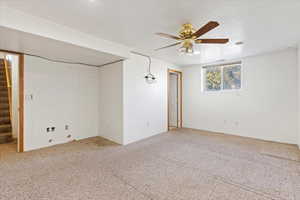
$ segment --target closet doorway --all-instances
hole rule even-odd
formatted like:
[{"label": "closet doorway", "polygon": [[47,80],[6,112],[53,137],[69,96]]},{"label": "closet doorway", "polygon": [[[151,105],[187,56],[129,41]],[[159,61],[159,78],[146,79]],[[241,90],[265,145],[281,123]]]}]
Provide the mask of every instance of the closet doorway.
[{"label": "closet doorway", "polygon": [[182,128],[182,72],[175,70],[168,69],[168,74],[168,130],[174,130],[172,129]]}]

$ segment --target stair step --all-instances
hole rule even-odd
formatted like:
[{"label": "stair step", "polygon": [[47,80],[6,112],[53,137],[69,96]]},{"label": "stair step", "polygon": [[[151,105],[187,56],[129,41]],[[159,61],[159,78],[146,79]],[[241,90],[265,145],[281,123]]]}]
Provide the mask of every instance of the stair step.
[{"label": "stair step", "polygon": [[0,125],[9,124],[10,124],[10,118],[8,117],[1,117],[0,120]]},{"label": "stair step", "polygon": [[0,96],[3,97],[5,96],[6,98],[8,95],[8,91],[6,90],[7,91],[3,90],[1,91],[0,92]]},{"label": "stair step", "polygon": [[8,93],[8,90],[0,90],[0,96],[6,95],[7,97]]},{"label": "stair step", "polygon": [[6,86],[0,86],[0,92],[3,91],[7,91],[8,90]]},{"label": "stair step", "polygon": [[9,109],[9,107],[3,107],[5,106],[1,107],[0,108],[0,115],[1,117],[3,113],[4,114],[8,113]]},{"label": "stair step", "polygon": [[8,103],[8,97],[7,96],[3,97],[0,96],[0,103]]},{"label": "stair step", "polygon": [[8,132],[4,133],[0,133],[0,144],[4,144],[7,143],[12,142],[13,138],[12,137],[12,133],[11,132]]},{"label": "stair step", "polygon": [[7,84],[6,80],[0,80],[0,86],[5,86]]},{"label": "stair step", "polygon": [[7,86],[7,82],[5,81],[0,80],[0,86]]},{"label": "stair step", "polygon": [[7,103],[0,103],[0,110],[10,109],[9,108],[9,104]]},{"label": "stair step", "polygon": [[0,117],[9,117],[10,114],[8,109],[6,110],[1,110],[0,115]]},{"label": "stair step", "polygon": [[0,125],[0,135],[2,133],[11,132],[12,129],[10,124],[6,124],[4,125]]}]

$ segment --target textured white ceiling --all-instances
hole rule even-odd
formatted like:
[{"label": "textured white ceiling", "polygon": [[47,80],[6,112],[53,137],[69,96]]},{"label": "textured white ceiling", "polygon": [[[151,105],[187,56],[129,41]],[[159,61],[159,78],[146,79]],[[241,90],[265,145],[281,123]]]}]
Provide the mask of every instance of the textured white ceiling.
[{"label": "textured white ceiling", "polygon": [[[0,0],[6,5],[33,15],[45,18],[54,22],[68,26],[83,32],[86,32],[95,36],[123,44],[170,62],[180,65],[185,65],[212,62],[223,59],[229,59],[253,55],[284,48],[294,46],[300,41],[300,27],[299,23],[300,15],[300,0],[92,0],[51,0],[47,1],[35,0]],[[176,34],[183,23],[190,22],[197,28],[212,20],[217,21],[222,25],[204,36],[205,38],[224,37],[230,38],[231,42],[225,45],[197,45],[201,52],[200,55],[191,56],[181,55],[177,52],[176,47],[156,52],[153,49],[173,43],[174,41],[156,36],[154,32],[163,32],[172,34]],[[239,47],[233,44],[242,40],[245,44]]]},{"label": "textured white ceiling", "polygon": [[6,28],[0,27],[0,49],[14,51],[32,55],[37,55],[48,59],[67,62],[76,63],[82,63],[90,65],[100,66],[111,62],[120,61],[123,57],[113,55],[106,53],[86,48],[81,47],[67,43],[27,33]]}]

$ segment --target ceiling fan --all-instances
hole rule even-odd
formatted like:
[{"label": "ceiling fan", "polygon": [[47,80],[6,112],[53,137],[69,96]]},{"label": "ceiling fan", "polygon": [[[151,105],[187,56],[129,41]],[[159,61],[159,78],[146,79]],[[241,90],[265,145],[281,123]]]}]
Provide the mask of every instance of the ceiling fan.
[{"label": "ceiling fan", "polygon": [[182,28],[179,33],[179,36],[174,36],[169,34],[163,33],[156,33],[157,35],[168,38],[178,40],[179,42],[160,48],[154,50],[156,51],[167,48],[179,45],[181,44],[181,46],[179,49],[180,52],[187,54],[195,54],[194,47],[195,44],[224,44],[230,41],[229,40],[229,39],[199,39],[198,38],[206,33],[219,26],[219,23],[214,21],[210,21],[205,25],[197,31],[194,29],[192,24],[188,23],[182,25]]}]

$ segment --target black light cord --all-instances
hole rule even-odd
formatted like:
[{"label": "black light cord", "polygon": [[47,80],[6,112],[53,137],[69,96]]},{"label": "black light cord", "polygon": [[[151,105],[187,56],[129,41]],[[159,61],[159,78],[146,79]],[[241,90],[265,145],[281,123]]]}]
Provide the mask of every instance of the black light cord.
[{"label": "black light cord", "polygon": [[131,53],[139,55],[145,57],[147,57],[149,61],[148,72],[148,73],[144,78],[147,80],[155,81],[156,79],[156,78],[151,72],[151,68],[152,60],[150,56],[137,52],[133,51],[131,51]]},{"label": "black light cord", "polygon": [[[124,61],[126,59],[121,59],[111,62],[100,65],[95,65],[86,63],[78,62],[72,62],[68,61],[60,60],[49,58],[42,56],[41,56],[34,54],[19,52],[17,53],[19,54],[23,54],[29,56],[35,57],[46,60],[52,62],[68,64],[81,65],[83,65],[91,67],[96,67],[98,68],[103,66],[120,62]],[[150,56],[137,52],[133,51],[131,51],[131,53],[142,56],[147,57],[149,61],[148,72],[150,74],[151,74],[151,70],[152,60]]]},{"label": "black light cord", "polygon": [[151,68],[152,60],[150,56],[148,56],[149,62],[148,73],[151,74]]},{"label": "black light cord", "polygon": [[147,57],[149,61],[148,72],[150,75],[151,73],[151,68],[152,60],[150,56],[134,51],[131,51],[131,53],[145,57]]},{"label": "black light cord", "polygon": [[[86,63],[78,62],[73,62],[61,60],[53,59],[37,55],[28,53],[21,52],[18,52],[14,53],[11,54],[21,54],[29,56],[38,58],[46,60],[52,62],[68,64],[78,65],[82,65],[92,67],[97,67],[97,68],[107,65],[116,63],[124,61],[124,59],[121,59],[111,62],[100,65],[95,65]],[[9,53],[10,52],[6,53],[9,54]],[[1,53],[1,49],[0,51]]]},{"label": "black light cord", "polygon": [[60,60],[53,59],[37,55],[32,54],[24,53],[24,55],[35,57],[43,59],[49,61],[58,63],[71,64],[80,65],[84,65],[92,67],[99,67],[98,65],[94,65],[85,63],[77,62],[72,62]]}]

